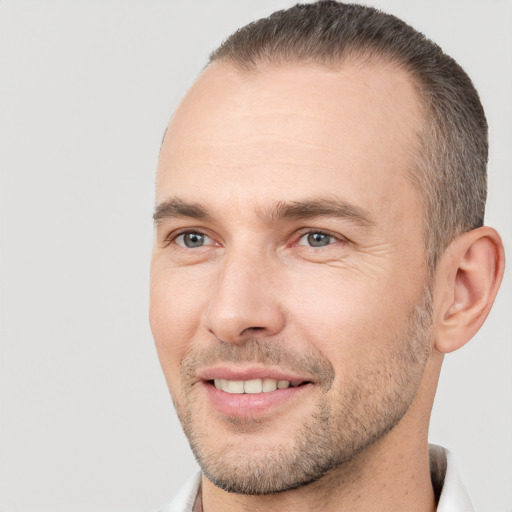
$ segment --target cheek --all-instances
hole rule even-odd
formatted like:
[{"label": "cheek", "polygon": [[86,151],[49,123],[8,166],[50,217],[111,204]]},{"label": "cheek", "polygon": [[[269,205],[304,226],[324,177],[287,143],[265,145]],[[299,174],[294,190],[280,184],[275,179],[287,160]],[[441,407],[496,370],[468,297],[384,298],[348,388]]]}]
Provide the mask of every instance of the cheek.
[{"label": "cheek", "polygon": [[338,276],[333,274],[326,278],[309,274],[309,278],[298,281],[288,288],[288,301],[290,315],[295,325],[297,338],[301,336],[315,344],[317,349],[342,373],[351,372],[351,367],[358,361],[365,360],[377,353],[391,349],[388,342],[405,327],[411,302],[415,299],[397,295],[386,277],[375,275],[371,276],[353,275],[341,272]]},{"label": "cheek", "polygon": [[188,279],[186,273],[152,268],[151,277],[150,300],[150,309],[149,320],[160,362],[168,382],[178,379],[180,362],[190,348],[192,340],[199,326],[204,305],[200,302],[203,295],[198,288],[198,284],[193,280]]}]

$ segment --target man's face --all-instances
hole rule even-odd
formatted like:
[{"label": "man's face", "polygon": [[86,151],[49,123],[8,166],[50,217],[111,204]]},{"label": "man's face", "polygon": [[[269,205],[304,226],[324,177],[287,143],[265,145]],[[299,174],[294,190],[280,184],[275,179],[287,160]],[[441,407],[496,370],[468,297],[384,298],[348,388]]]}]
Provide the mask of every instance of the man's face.
[{"label": "man's face", "polygon": [[267,67],[257,72],[239,72],[226,64],[215,63],[205,71],[184,100],[171,122],[162,149],[157,179],[157,225],[151,275],[151,325],[162,367],[182,424],[207,478],[229,491],[251,494],[277,492],[302,485],[349,461],[376,441],[381,442],[408,410],[420,384],[430,351],[430,319],[424,256],[422,209],[407,173],[417,143],[420,115],[415,92],[406,75],[384,64],[359,66],[348,64],[337,71],[305,66]]}]

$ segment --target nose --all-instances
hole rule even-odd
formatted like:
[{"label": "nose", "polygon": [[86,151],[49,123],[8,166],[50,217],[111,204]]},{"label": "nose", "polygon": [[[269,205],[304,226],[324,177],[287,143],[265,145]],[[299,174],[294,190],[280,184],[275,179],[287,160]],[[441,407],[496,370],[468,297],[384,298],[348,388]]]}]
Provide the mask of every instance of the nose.
[{"label": "nose", "polygon": [[207,330],[222,341],[237,344],[243,343],[246,339],[256,337],[268,337],[278,334],[283,328],[285,324],[285,313],[279,298],[279,270],[276,265],[263,255],[252,254],[248,251],[237,253],[233,250],[219,265],[216,281],[204,319]]}]

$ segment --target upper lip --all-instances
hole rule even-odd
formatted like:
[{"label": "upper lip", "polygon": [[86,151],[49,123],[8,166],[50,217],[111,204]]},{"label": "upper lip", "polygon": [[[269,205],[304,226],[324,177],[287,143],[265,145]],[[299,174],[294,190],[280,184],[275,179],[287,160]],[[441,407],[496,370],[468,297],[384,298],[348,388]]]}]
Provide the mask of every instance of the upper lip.
[{"label": "upper lip", "polygon": [[270,378],[279,381],[302,382],[313,380],[307,376],[302,375],[292,372],[276,368],[251,366],[249,367],[238,367],[217,365],[217,366],[203,368],[197,371],[196,376],[198,380],[207,381],[218,379],[222,379],[236,381],[245,381],[249,380]]}]

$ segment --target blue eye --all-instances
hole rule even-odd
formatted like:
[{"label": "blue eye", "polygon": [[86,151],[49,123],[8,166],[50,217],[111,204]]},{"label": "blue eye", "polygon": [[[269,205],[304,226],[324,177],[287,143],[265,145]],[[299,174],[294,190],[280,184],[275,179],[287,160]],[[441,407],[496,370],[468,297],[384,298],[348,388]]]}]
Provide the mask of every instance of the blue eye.
[{"label": "blue eye", "polygon": [[336,241],[334,237],[328,234],[321,232],[310,232],[303,235],[300,239],[297,245],[307,245],[315,248],[328,246]]},{"label": "blue eye", "polygon": [[186,248],[198,248],[207,245],[211,244],[212,240],[206,235],[202,233],[198,232],[187,232],[183,233],[176,237],[175,241],[177,245]]}]

